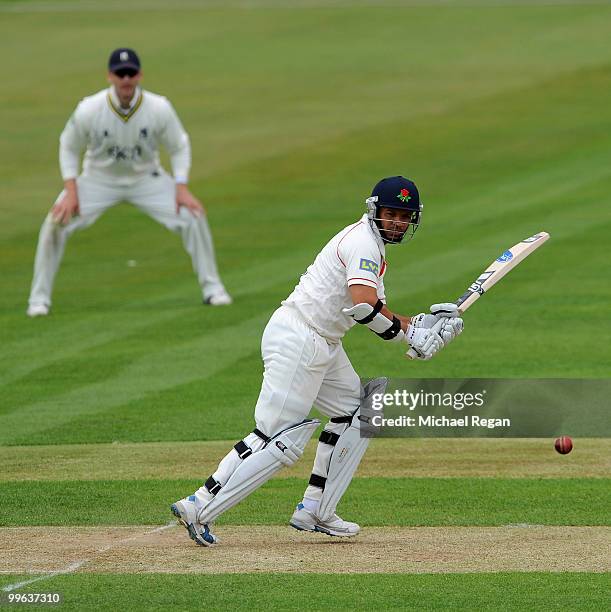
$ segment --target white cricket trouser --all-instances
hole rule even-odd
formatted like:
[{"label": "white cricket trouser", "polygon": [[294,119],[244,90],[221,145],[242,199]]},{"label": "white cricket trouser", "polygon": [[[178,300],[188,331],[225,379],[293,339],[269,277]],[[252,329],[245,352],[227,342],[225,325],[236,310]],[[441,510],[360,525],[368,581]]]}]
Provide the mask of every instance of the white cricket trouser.
[{"label": "white cricket trouser", "polygon": [[255,420],[258,428],[270,437],[307,417],[313,405],[323,414],[330,417],[346,416],[355,412],[360,403],[360,380],[340,343],[331,344],[306,323],[294,309],[288,306],[281,306],[272,316],[264,331],[261,345],[264,364],[264,374],[262,387],[255,409]]},{"label": "white cricket trouser", "polygon": [[[217,269],[212,238],[206,216],[196,217],[183,207],[176,213],[175,181],[163,171],[156,175],[148,175],[129,186],[121,185],[119,181],[112,183],[106,179],[83,174],[76,179],[79,202],[80,214],[72,218],[66,226],[60,226],[52,222],[51,212],[48,214],[41,228],[35,258],[34,273],[29,301],[30,305],[50,305],[54,280],[60,264],[67,239],[74,232],[90,226],[107,210],[121,201],[128,201],[173,232],[181,234],[184,247],[189,254],[205,299],[224,290]],[[62,190],[56,201],[60,200],[64,194]]]},{"label": "white cricket trouser", "polygon": [[[264,331],[261,345],[264,368],[263,384],[255,409],[256,427],[269,437],[307,418],[314,404],[322,414],[332,417],[341,417],[354,414],[360,404],[360,380],[340,343],[330,344],[312,328],[308,326],[294,309],[288,306],[282,306],[273,314]],[[223,486],[241,461],[236,451],[232,449],[221,462],[212,477]],[[319,443],[312,472],[326,479],[330,458],[334,447],[323,443]],[[244,440],[253,451],[259,450],[265,442],[252,432]],[[195,494],[199,504],[204,505],[213,497],[203,485]],[[324,430],[340,435],[346,428],[347,424],[328,422]],[[321,488],[308,485],[304,496],[319,500],[323,492]]]}]

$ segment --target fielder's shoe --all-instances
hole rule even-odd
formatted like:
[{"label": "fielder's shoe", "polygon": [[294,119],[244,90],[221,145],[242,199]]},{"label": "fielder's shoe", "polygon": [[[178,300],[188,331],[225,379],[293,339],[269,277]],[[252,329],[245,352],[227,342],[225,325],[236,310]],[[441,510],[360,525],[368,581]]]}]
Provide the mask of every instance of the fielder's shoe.
[{"label": "fielder's shoe", "polygon": [[204,299],[204,304],[214,306],[231,305],[233,301],[230,295],[225,291],[223,291],[216,294],[209,296]]},{"label": "fielder's shoe", "polygon": [[324,521],[311,512],[306,509],[303,504],[299,503],[290,521],[290,525],[298,530],[324,533],[331,536],[348,537],[356,536],[359,532],[360,528],[358,524],[346,521],[334,514],[328,521]]},{"label": "fielder's shoe", "polygon": [[42,304],[38,304],[34,305],[29,305],[26,312],[27,316],[32,318],[40,316],[45,316],[49,314],[49,306]]},{"label": "fielder's shoe", "polygon": [[197,521],[197,512],[195,502],[195,496],[192,495],[176,502],[171,506],[171,511],[177,518],[180,524],[184,526],[187,530],[191,539],[197,544],[203,546],[209,546],[218,543],[218,538],[211,533],[208,525],[203,525]]}]

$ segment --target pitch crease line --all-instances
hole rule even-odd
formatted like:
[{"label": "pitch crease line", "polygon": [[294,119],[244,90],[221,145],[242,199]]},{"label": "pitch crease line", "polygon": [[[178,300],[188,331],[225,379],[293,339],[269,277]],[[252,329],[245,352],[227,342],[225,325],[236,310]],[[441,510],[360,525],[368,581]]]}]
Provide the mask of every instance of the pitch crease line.
[{"label": "pitch crease line", "polygon": [[[94,560],[99,555],[94,555],[89,558],[71,563],[68,567],[45,574],[31,579],[8,585],[1,589],[5,592],[10,592],[30,584],[57,576],[74,573],[84,565]],[[146,536],[163,531],[176,526],[176,522],[172,521],[171,523],[155,528],[142,534],[133,535],[101,548],[97,553],[100,554],[138,538]]]}]

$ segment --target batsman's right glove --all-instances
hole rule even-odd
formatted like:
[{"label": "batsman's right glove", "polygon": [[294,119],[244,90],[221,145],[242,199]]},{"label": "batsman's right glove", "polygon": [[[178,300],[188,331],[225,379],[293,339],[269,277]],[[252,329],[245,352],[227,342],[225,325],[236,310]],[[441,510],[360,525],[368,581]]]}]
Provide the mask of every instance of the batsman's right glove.
[{"label": "batsman's right glove", "polygon": [[431,314],[421,313],[412,317],[411,323],[415,328],[430,329],[434,328],[442,339],[445,346],[458,335],[463,331],[464,325],[463,321],[457,308],[455,303],[441,303],[439,304],[433,304],[430,308]]}]

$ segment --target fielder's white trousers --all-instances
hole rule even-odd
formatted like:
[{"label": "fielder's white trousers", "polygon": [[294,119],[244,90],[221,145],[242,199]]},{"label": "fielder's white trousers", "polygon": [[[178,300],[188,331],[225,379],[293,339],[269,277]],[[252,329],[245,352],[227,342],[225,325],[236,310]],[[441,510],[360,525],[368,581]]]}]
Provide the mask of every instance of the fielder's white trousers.
[{"label": "fielder's white trousers", "polygon": [[[174,180],[167,173],[161,172],[157,175],[148,175],[130,185],[121,185],[118,181],[113,183],[102,177],[83,174],[76,179],[79,202],[80,214],[72,219],[65,227],[54,224],[50,212],[41,227],[35,259],[34,272],[29,301],[30,305],[50,305],[54,280],[60,265],[67,239],[76,231],[90,226],[107,210],[123,200],[131,203],[165,227],[181,235],[184,247],[191,257],[193,266],[205,299],[224,290],[217,268],[212,238],[206,216],[196,217],[183,207],[176,213],[175,185]],[[56,201],[60,200],[64,194],[62,190]]]},{"label": "fielder's white trousers", "polygon": [[[329,343],[304,321],[294,309],[288,306],[282,306],[273,314],[264,331],[261,346],[264,368],[263,382],[255,410],[256,427],[269,437],[307,418],[313,405],[323,414],[330,417],[339,417],[353,414],[360,405],[360,380],[345,352],[341,343]],[[212,477],[223,486],[242,460],[233,448],[221,462]],[[330,458],[334,447],[327,444],[319,443],[312,472],[326,479]],[[244,441],[255,451],[261,449],[264,443],[255,433],[245,436]],[[200,505],[204,505],[213,498],[203,485],[195,494]],[[334,423],[328,422],[324,430],[340,435],[348,426],[344,423]],[[319,500],[323,489],[309,485],[304,496]]]}]

